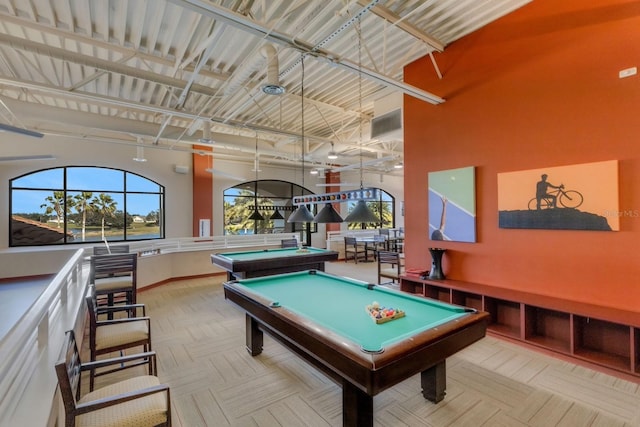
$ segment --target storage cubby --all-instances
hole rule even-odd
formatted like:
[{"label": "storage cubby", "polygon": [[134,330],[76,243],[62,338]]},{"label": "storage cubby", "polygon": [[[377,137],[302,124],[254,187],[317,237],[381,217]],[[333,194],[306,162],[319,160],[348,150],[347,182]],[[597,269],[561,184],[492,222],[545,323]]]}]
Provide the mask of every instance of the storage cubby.
[{"label": "storage cubby", "polygon": [[634,357],[633,370],[635,374],[640,375],[640,328],[633,328],[633,335],[634,333],[632,354]]},{"label": "storage cubby", "polygon": [[574,328],[575,346],[574,353],[576,356],[595,363],[620,369],[629,370],[631,365],[631,327],[619,324],[587,317],[578,316],[574,316]]},{"label": "storage cubby", "polygon": [[487,331],[514,339],[584,361],[640,377],[640,313],[632,312],[545,296],[526,292],[480,284],[447,279],[443,280],[422,279],[405,275],[400,278],[400,290],[438,300],[489,312],[490,318]]},{"label": "storage cubby", "polygon": [[452,298],[451,302],[454,304],[467,307],[473,308],[477,310],[482,311],[483,309],[482,296],[478,294],[470,293],[462,291],[453,290],[451,297]]},{"label": "storage cubby", "polygon": [[[424,295],[423,289],[425,285],[421,282],[408,279],[400,279],[400,287],[401,291],[409,293],[414,294]],[[420,279],[415,279],[418,280]]]},{"label": "storage cubby", "polygon": [[425,286],[424,296],[433,299],[449,303],[451,302],[451,290],[448,288],[439,286],[429,285]]},{"label": "storage cubby", "polygon": [[491,330],[496,333],[511,337],[518,338],[520,337],[521,325],[520,315],[521,311],[521,303],[488,297],[485,300],[484,311],[490,312],[491,326]]},{"label": "storage cubby", "polygon": [[558,311],[532,306],[526,306],[525,311],[525,340],[534,344],[561,352],[566,353],[571,353],[571,335],[570,314]]}]

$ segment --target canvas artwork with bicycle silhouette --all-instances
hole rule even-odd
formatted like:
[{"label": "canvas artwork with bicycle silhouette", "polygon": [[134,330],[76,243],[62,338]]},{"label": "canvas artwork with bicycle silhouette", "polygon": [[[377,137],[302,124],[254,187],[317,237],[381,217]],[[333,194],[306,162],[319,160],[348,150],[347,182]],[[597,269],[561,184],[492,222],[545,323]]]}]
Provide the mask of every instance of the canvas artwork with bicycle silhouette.
[{"label": "canvas artwork with bicycle silhouette", "polygon": [[618,205],[618,162],[614,160],[601,162],[536,169],[498,174],[499,228],[552,229],[618,231],[621,212]]}]

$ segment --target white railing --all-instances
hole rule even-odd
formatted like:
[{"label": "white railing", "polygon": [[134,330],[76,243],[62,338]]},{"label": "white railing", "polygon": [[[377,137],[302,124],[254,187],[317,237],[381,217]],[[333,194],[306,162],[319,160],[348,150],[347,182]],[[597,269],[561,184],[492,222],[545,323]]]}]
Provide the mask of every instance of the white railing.
[{"label": "white railing", "polygon": [[327,232],[327,249],[330,250],[339,251],[344,248],[344,237],[358,237],[362,238],[367,237],[372,237],[379,234],[379,231],[376,229],[367,229],[363,230],[351,230],[331,231]]},{"label": "white railing", "polygon": [[[296,238],[300,243],[300,235],[297,233],[279,233],[277,234],[235,235],[231,235],[204,237],[192,237],[157,240],[149,240],[137,242],[133,241],[126,242],[130,247],[130,251],[141,253],[149,252],[164,253],[181,252],[222,249],[229,248],[239,248],[261,246],[279,246],[282,239],[289,239]],[[115,245],[119,243],[112,243]]]},{"label": "white railing", "polygon": [[61,354],[65,332],[74,327],[86,287],[88,276],[84,263],[83,250],[77,250],[38,298],[19,320],[0,341],[0,426],[45,426],[52,408],[51,404],[57,385],[57,378],[53,367]]},{"label": "white railing", "polygon": [[[54,365],[60,358],[66,330],[74,328],[83,303],[89,274],[86,258],[91,248],[87,246],[75,252],[32,305],[0,341],[0,426],[46,426],[51,412],[57,383]],[[297,233],[280,234],[216,236],[207,238],[184,238],[134,242],[128,241],[131,251],[143,254],[148,252],[157,254],[248,247],[279,246],[281,239],[301,238]]]}]

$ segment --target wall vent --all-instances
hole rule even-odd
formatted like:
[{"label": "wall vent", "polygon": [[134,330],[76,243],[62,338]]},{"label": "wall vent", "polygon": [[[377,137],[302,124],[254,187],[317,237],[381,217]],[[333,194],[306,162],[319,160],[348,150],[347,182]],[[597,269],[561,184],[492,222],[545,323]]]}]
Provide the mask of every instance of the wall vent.
[{"label": "wall vent", "polygon": [[389,112],[373,118],[371,122],[371,138],[384,141],[397,140],[403,140],[402,115],[402,109],[398,108]]}]

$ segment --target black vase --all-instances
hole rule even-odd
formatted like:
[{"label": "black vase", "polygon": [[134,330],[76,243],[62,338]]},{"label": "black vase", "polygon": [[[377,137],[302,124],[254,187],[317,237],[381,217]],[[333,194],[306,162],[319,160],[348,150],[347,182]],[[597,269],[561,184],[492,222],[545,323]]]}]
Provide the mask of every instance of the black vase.
[{"label": "black vase", "polygon": [[446,278],[442,270],[442,257],[446,249],[438,248],[429,248],[432,258],[432,264],[429,276],[429,279],[434,279],[441,280]]}]

